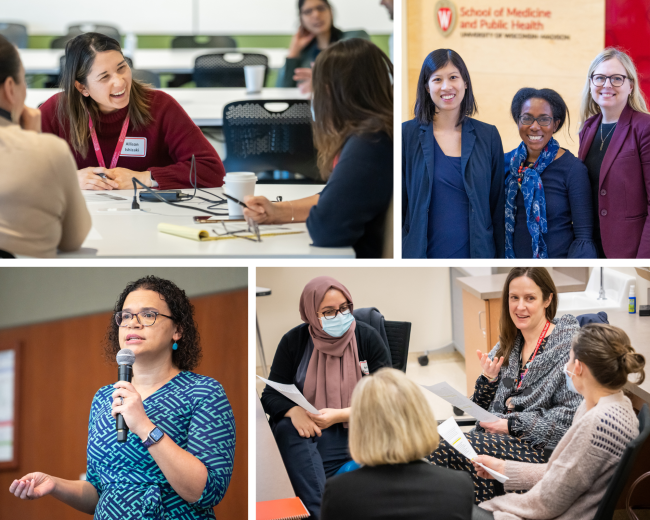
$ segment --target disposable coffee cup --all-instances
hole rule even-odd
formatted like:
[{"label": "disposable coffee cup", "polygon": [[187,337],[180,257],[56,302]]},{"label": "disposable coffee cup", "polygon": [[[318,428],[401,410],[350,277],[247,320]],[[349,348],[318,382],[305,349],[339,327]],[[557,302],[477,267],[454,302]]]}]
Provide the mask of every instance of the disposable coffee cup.
[{"label": "disposable coffee cup", "polygon": [[[229,195],[244,203],[244,197],[254,195],[257,178],[254,172],[231,172],[226,174],[225,178],[224,191]],[[229,216],[243,216],[243,206],[227,198]]]},{"label": "disposable coffee cup", "polygon": [[257,93],[261,92],[264,84],[264,80],[266,68],[266,66],[262,65],[249,65],[244,67],[245,81],[246,85],[246,89],[248,93]]}]

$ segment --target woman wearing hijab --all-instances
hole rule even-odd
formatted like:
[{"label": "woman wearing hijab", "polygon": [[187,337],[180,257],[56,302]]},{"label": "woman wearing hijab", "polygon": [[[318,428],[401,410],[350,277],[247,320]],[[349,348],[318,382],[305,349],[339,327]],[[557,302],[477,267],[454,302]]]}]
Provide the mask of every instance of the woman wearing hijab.
[{"label": "woman wearing hijab", "polygon": [[311,280],[305,287],[301,296],[299,308],[303,323],[286,333],[280,342],[272,364],[269,379],[281,384],[295,384],[309,402],[320,411],[320,415],[312,415],[267,385],[261,397],[262,407],[269,416],[272,429],[294,490],[314,519],[320,518],[320,506],[326,478],[332,476],[349,460],[347,423],[349,419],[352,392],[362,377],[391,364],[387,347],[375,329],[354,319],[352,297],[346,287],[332,277],[322,276]]}]

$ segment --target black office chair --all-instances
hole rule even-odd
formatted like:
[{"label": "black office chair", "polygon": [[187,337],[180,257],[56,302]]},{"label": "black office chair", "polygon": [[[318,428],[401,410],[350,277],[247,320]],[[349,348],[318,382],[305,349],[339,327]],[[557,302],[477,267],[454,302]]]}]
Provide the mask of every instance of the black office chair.
[{"label": "black office chair", "polygon": [[156,88],[161,88],[161,80],[159,75],[153,72],[146,70],[132,69],[132,77],[144,83],[150,84]]},{"label": "black office chair", "polygon": [[16,257],[12,254],[4,250],[0,249],[0,258],[5,259],[12,259]]},{"label": "black office chair", "polygon": [[230,36],[204,35],[197,35],[193,36],[177,36],[172,39],[171,44],[171,48],[236,48],[237,46],[236,40]]},{"label": "black office chair", "polygon": [[[195,61],[193,77],[197,87],[201,88],[222,87],[245,87],[244,66],[251,65],[264,65],[267,69],[265,75],[265,83],[268,70],[268,57],[262,54],[244,53],[215,53],[198,56]],[[228,54],[232,55],[239,54],[242,58],[234,62],[225,58]]]},{"label": "black office chair", "polygon": [[72,35],[73,37],[88,32],[94,32],[106,35],[116,40],[121,44],[121,35],[119,30],[117,27],[99,23],[76,23],[76,24],[68,26],[68,34]]},{"label": "black office chair", "polygon": [[[251,100],[229,103],[224,107],[223,118],[223,129],[226,145],[227,155],[224,164],[226,171],[252,171],[257,173],[278,170],[282,170],[301,174],[310,182],[322,182],[316,162],[316,152],[313,145],[310,102],[301,100]],[[281,103],[288,107],[276,113],[266,108],[271,103]]]},{"label": "black office chair", "polygon": [[610,520],[614,513],[617,503],[622,492],[625,487],[638,455],[647,439],[650,435],[650,413],[647,402],[641,409],[638,415],[639,423],[639,435],[629,443],[623,454],[609,483],[606,491],[595,515],[594,520]]},{"label": "black office chair", "polygon": [[9,41],[19,48],[27,48],[28,44],[28,37],[27,28],[25,25],[14,23],[8,23],[0,22],[0,35],[4,36]]},{"label": "black office chair", "polygon": [[385,330],[388,340],[389,347],[391,354],[393,368],[406,372],[407,362],[409,347],[411,328],[411,322],[385,321]]}]

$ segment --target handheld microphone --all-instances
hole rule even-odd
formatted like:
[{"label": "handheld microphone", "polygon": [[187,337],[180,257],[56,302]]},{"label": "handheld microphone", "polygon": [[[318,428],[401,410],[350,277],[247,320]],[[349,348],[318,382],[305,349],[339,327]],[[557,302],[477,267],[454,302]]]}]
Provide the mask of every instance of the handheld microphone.
[{"label": "handheld microphone", "polygon": [[[131,349],[123,349],[118,352],[116,359],[118,366],[118,381],[124,381],[131,382],[133,375],[132,365],[135,363],[135,355]],[[117,441],[118,442],[122,443],[127,441],[128,427],[122,415],[123,414],[117,414],[116,419]]]}]

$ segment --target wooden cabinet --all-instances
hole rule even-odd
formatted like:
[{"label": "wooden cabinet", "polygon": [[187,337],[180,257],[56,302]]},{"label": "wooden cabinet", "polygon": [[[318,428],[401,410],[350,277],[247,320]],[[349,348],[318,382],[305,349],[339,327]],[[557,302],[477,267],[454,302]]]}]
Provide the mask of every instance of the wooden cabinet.
[{"label": "wooden cabinet", "polygon": [[486,353],[490,351],[498,341],[499,333],[499,323],[501,312],[501,298],[496,298],[485,300],[481,299],[467,291],[463,290],[464,339],[465,343],[465,363],[467,383],[467,396],[471,395],[474,390],[475,382],[481,373],[481,367],[475,350],[480,350]]}]

